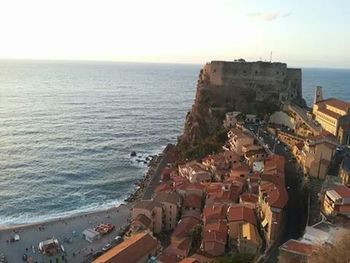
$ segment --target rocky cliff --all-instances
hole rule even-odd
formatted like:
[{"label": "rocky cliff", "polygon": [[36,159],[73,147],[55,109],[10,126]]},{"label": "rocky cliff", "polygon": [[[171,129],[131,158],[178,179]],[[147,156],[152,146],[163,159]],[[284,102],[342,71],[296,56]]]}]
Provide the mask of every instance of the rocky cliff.
[{"label": "rocky cliff", "polygon": [[306,104],[302,98],[301,79],[301,69],[289,69],[285,63],[255,62],[246,62],[243,60],[233,62],[215,61],[208,63],[201,69],[198,80],[195,100],[191,110],[186,117],[184,132],[179,141],[180,144],[193,145],[211,134],[221,126],[226,112],[233,111],[240,111],[244,113],[254,113],[262,117],[278,109],[283,101],[292,101],[300,105]]}]

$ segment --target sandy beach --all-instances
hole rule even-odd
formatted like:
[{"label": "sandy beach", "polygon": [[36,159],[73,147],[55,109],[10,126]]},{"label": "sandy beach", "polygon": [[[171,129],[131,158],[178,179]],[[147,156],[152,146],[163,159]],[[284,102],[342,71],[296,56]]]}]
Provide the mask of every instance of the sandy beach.
[{"label": "sandy beach", "polygon": [[[6,257],[9,263],[15,263],[22,262],[22,255],[26,253],[28,257],[32,257],[32,262],[62,262],[91,262],[94,252],[100,251],[105,244],[112,242],[115,237],[123,232],[130,222],[130,215],[132,204],[128,204],[106,210],[72,216],[68,218],[63,218],[35,224],[17,226],[3,227],[0,231],[0,254],[3,253]],[[107,234],[93,244],[83,239],[82,231],[88,228],[93,228],[101,223],[111,223],[116,227],[111,233]],[[57,238],[63,246],[65,251],[52,257],[44,256],[38,253],[38,245],[40,241],[46,240],[53,237]],[[17,233],[20,237],[20,241],[14,242],[7,242]]]}]

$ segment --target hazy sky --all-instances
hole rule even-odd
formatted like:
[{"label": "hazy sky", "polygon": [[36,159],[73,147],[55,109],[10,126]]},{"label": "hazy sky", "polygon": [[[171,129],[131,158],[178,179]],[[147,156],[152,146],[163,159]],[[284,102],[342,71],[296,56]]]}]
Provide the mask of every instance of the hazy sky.
[{"label": "hazy sky", "polygon": [[60,59],[79,60],[143,61],[156,62],[202,63],[215,59],[231,60],[242,57],[250,60],[269,59],[271,50],[273,53],[273,61],[283,61],[296,66],[345,67],[350,68],[350,1],[324,0],[214,0],[210,1],[202,0],[90,0],[0,0],[0,58]]}]

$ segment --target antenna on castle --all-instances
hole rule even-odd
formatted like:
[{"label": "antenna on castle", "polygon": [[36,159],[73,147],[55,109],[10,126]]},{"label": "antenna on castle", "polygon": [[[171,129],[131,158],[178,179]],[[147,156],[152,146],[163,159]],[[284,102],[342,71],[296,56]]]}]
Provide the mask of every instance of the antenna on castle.
[{"label": "antenna on castle", "polygon": [[272,61],[272,51],[270,51],[270,64]]}]

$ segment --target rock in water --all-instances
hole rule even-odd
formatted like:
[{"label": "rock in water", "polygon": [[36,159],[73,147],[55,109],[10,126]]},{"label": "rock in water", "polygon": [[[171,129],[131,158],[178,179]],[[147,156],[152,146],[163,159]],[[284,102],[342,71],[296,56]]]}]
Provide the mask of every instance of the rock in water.
[{"label": "rock in water", "polygon": [[130,155],[131,157],[135,157],[137,155],[135,151],[132,151]]}]

